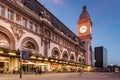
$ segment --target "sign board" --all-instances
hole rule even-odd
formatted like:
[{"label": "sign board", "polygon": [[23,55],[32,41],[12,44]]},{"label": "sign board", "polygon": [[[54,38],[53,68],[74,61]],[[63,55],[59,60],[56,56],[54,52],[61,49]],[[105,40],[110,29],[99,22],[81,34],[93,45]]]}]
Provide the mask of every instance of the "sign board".
[{"label": "sign board", "polygon": [[119,68],[115,68],[115,73],[119,73]]},{"label": "sign board", "polygon": [[28,51],[22,51],[22,60],[29,60],[30,54]]}]

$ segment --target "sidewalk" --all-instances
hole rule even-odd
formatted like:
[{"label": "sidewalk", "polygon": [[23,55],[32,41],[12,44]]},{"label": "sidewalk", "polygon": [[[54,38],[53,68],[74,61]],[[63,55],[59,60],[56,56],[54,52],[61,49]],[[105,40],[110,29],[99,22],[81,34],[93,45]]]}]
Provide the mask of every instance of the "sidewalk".
[{"label": "sidewalk", "polygon": [[[95,73],[91,72],[93,73],[85,72],[80,75],[80,73],[56,73],[44,74],[40,75],[32,74],[26,74],[22,76],[22,80],[120,80],[120,74],[110,73],[103,73],[93,72]],[[20,80],[20,75],[18,74],[10,75],[12,74],[4,74],[6,75],[0,74],[0,80]]]}]

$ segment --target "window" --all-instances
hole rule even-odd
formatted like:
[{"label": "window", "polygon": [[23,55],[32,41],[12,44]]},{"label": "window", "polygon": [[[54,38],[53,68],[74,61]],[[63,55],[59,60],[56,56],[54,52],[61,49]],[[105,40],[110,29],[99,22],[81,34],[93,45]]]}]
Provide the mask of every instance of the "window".
[{"label": "window", "polygon": [[8,18],[9,20],[13,20],[13,12],[10,10],[8,10]]},{"label": "window", "polygon": [[55,34],[55,40],[57,43],[57,36]]},{"label": "window", "polygon": [[34,30],[32,31],[37,32],[37,27],[38,29],[37,25],[34,25]]},{"label": "window", "polygon": [[0,16],[4,16],[4,11],[5,13],[4,7],[0,5]]},{"label": "window", "polygon": [[16,14],[16,21],[19,22],[20,22],[21,18],[22,17],[18,14]]},{"label": "window", "polygon": [[52,38],[54,42],[54,34],[52,34]]},{"label": "window", "polygon": [[0,47],[5,48],[9,48],[10,47],[10,43],[8,41],[5,37],[4,35],[0,34]]},{"label": "window", "polygon": [[22,20],[22,26],[26,27],[27,23],[27,21],[24,17]]},{"label": "window", "polygon": [[28,28],[32,30],[32,23],[30,22],[29,21]]}]

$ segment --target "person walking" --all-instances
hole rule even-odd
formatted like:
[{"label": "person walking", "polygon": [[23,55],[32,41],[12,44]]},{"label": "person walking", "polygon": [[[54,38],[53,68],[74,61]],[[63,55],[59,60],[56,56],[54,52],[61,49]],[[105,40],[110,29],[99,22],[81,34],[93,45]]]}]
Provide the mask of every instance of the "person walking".
[{"label": "person walking", "polygon": [[81,68],[79,72],[80,74],[80,76],[82,76],[83,70],[83,68]]},{"label": "person walking", "polygon": [[41,67],[39,69],[39,74],[41,75],[42,74]]},{"label": "person walking", "polygon": [[36,71],[36,76],[38,73],[38,68],[36,68],[35,73]]}]

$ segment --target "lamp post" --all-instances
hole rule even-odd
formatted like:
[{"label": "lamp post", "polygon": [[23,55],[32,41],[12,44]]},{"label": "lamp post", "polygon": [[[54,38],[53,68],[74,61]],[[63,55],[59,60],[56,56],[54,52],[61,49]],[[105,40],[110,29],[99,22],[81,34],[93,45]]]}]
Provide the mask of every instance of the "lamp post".
[{"label": "lamp post", "polygon": [[22,51],[20,49],[20,80],[22,80]]},{"label": "lamp post", "polygon": [[96,59],[94,59],[94,71],[96,71],[95,62],[96,64]]},{"label": "lamp post", "polygon": [[94,67],[95,65],[96,60],[94,58]]},{"label": "lamp post", "polygon": [[30,54],[27,50],[25,50],[21,49],[20,52],[20,80],[22,80],[22,60],[29,60]]},{"label": "lamp post", "polygon": [[113,72],[113,64],[109,64],[111,65],[111,72]]},{"label": "lamp post", "polygon": [[83,71],[83,65],[84,59],[83,61],[84,57],[82,57],[81,64],[81,74]]}]

